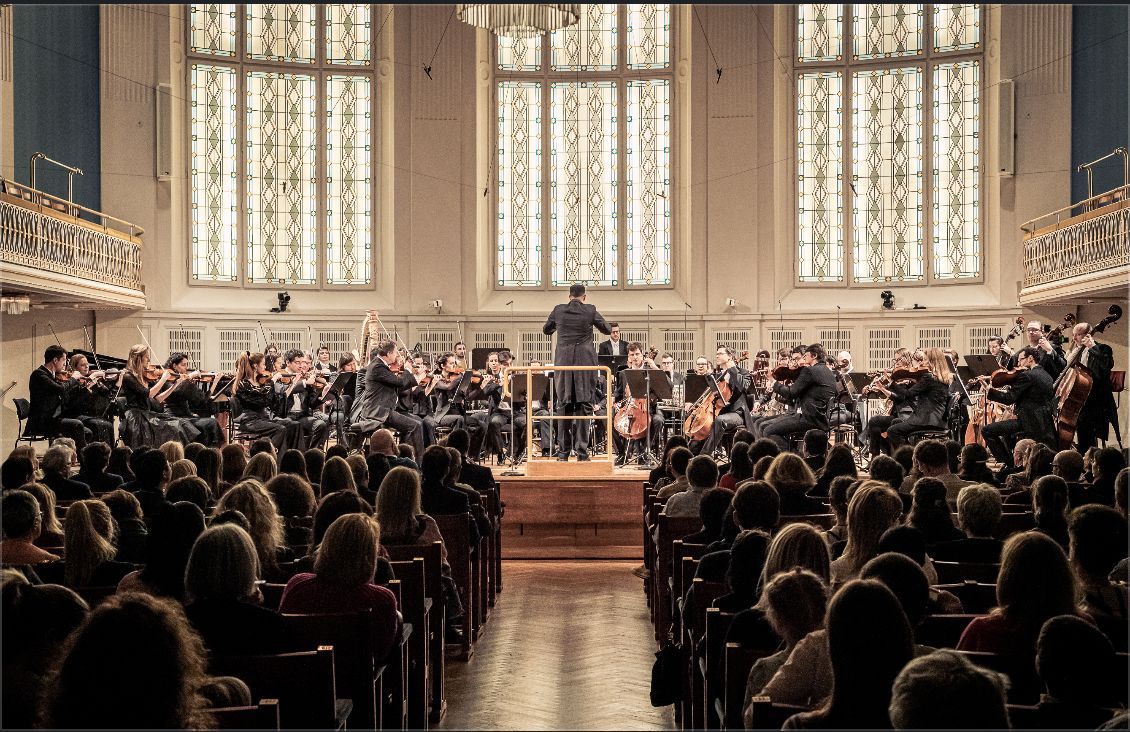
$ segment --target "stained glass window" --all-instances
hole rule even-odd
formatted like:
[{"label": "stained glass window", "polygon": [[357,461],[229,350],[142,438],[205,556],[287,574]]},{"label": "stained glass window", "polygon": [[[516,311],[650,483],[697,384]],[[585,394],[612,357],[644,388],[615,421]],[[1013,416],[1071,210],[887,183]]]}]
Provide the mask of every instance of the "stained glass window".
[{"label": "stained glass window", "polygon": [[551,34],[547,43],[500,38],[496,48],[497,149],[493,169],[497,187],[496,284],[501,287],[564,287],[577,282],[606,287],[670,285],[671,281],[671,8],[666,5],[634,5],[595,4],[584,6],[577,26]]},{"label": "stained glass window", "polygon": [[979,5],[871,4],[848,5],[806,4],[797,7],[795,61],[797,112],[796,141],[797,214],[796,277],[799,282],[877,285],[971,280],[981,276],[980,215],[980,67],[982,52]]},{"label": "stained glass window", "polygon": [[297,4],[222,5],[201,4],[188,6],[192,211],[190,225],[190,278],[192,282],[303,286],[372,286],[377,224],[375,193],[378,131],[376,121],[377,84],[374,23],[388,14],[377,6],[356,4],[309,5]]}]

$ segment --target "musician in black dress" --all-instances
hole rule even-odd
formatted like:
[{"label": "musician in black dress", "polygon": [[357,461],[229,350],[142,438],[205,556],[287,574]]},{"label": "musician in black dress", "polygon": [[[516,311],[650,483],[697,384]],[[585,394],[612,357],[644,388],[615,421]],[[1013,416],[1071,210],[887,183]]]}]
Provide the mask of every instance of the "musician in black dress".
[{"label": "musician in black dress", "polygon": [[[618,463],[624,466],[634,453],[641,454],[650,451],[651,445],[658,445],[662,430],[662,420],[658,414],[658,401],[649,394],[647,407],[650,417],[648,431],[642,438],[629,440],[614,426],[613,443],[619,456]],[[628,396],[627,371],[645,369],[655,369],[656,365],[652,357],[645,358],[641,343],[632,342],[627,345],[627,368],[617,371],[614,389],[614,404],[620,406]],[[657,377],[671,380],[671,375],[664,371],[665,376]]]},{"label": "musician in black dress", "polygon": [[1018,432],[1023,431],[1027,437],[1044,444],[1053,450],[1057,449],[1054,420],[1056,401],[1053,381],[1045,369],[1039,367],[1038,354],[1039,348],[1028,346],[1019,350],[1015,355],[1020,372],[1015,375],[1015,381],[1006,389],[989,388],[986,393],[990,400],[1013,405],[1018,418],[998,421],[982,426],[982,436],[996,459],[1006,466],[1013,467],[1012,454]]},{"label": "musician in black dress", "polygon": [[716,354],[713,378],[708,377],[708,393],[716,393],[714,383],[727,382],[732,393],[731,399],[715,417],[710,434],[702,443],[696,454],[712,455],[726,433],[741,428],[751,429],[752,425],[746,395],[751,385],[751,378],[749,372],[738,366],[734,360],[734,350],[719,343]]},{"label": "musician in black dress", "polygon": [[191,420],[177,417],[165,411],[164,406],[179,379],[171,369],[162,368],[151,385],[146,371],[150,368],[151,352],[147,344],[137,344],[130,349],[126,367],[122,372],[120,394],[126,400],[127,410],[120,427],[124,441],[134,449],[142,444],[156,446],[171,440],[187,443],[197,441],[201,433]]},{"label": "musician in black dress", "polygon": [[824,349],[820,344],[811,344],[805,350],[802,361],[803,367],[795,381],[790,386],[774,381],[771,376],[768,385],[776,393],[791,397],[797,403],[797,412],[792,415],[783,415],[769,420],[761,429],[761,434],[775,441],[783,449],[788,449],[788,436],[795,433],[803,433],[810,429],[828,430],[828,410],[837,388],[835,377],[825,362],[826,356]]},{"label": "musician in black dress", "polygon": [[79,388],[70,388],[63,395],[62,414],[64,418],[77,419],[93,435],[93,439],[114,446],[114,424],[107,416],[112,391],[105,382],[105,372],[100,370],[92,370],[86,355],[76,354],[71,357],[68,367],[71,372],[80,374],[83,378],[77,380]]},{"label": "musician in black dress", "polygon": [[211,414],[212,403],[201,386],[199,370],[189,370],[189,358],[185,353],[174,352],[166,361],[165,368],[177,374],[179,378],[164,402],[166,412],[180,418],[188,420],[201,432],[201,442],[209,446],[220,446],[223,438],[218,422]]},{"label": "musician in black dress", "polygon": [[[64,394],[79,386],[77,378],[61,382],[55,375],[66,371],[67,353],[61,346],[53,345],[44,351],[44,363],[33,372],[29,378],[30,408],[24,434],[53,437],[61,435],[74,439],[79,455],[86,443],[86,429],[78,419],[61,416]],[[78,376],[72,372],[71,377]]]},{"label": "musician in black dress", "polygon": [[[1062,346],[1058,344],[1052,344],[1046,336],[1040,321],[1030,321],[1026,326],[1026,334],[1028,338],[1028,346],[1034,349],[1034,356],[1037,362],[1049,375],[1053,380],[1057,378],[1066,365],[1066,357]],[[1012,369],[1018,367],[1019,351],[1008,360],[1007,368]]]},{"label": "musician in black dress", "polygon": [[[866,435],[866,443],[869,454],[873,457],[881,453],[888,454],[892,452],[888,439],[883,435],[896,418],[905,418],[914,413],[914,400],[906,397],[905,392],[901,391],[896,395],[888,390],[891,405],[889,414],[878,414],[871,416],[864,427]],[[909,367],[914,361],[911,351],[905,348],[899,348],[895,353],[891,370]],[[880,375],[864,390],[871,393],[879,392],[880,383],[884,376]]]},{"label": "musician in black dress", "polygon": [[457,357],[451,351],[438,356],[436,373],[432,375],[432,379],[425,391],[435,401],[435,408],[424,421],[430,423],[433,434],[436,427],[449,428],[453,431],[465,427],[465,415],[462,395],[459,391],[461,379],[467,373],[459,370]]},{"label": "musician in black dress", "polygon": [[940,348],[927,348],[925,353],[924,371],[911,386],[906,387],[894,382],[888,388],[878,383],[875,387],[893,401],[904,402],[910,401],[916,406],[910,415],[893,418],[886,429],[892,452],[901,446],[912,432],[930,429],[944,429],[945,414],[950,395],[951,382],[954,377]]},{"label": "musician in black dress", "polygon": [[1072,332],[1073,349],[1068,359],[1069,364],[1078,363],[1089,371],[1092,378],[1091,388],[1077,421],[1076,436],[1078,449],[1085,452],[1088,448],[1096,445],[1098,439],[1106,440],[1110,424],[1116,420],[1116,406],[1111,386],[1110,375],[1114,365],[1113,352],[1110,346],[1096,341],[1089,323],[1081,322],[1075,325]]},{"label": "musician in black dress", "polygon": [[271,410],[277,402],[273,384],[265,367],[265,355],[260,353],[243,353],[237,360],[235,370],[235,382],[232,387],[233,400],[238,403],[238,415],[236,419],[243,429],[270,439],[280,455],[288,449],[300,447],[303,438],[302,429],[298,423],[284,417],[275,417]]},{"label": "musician in black dress", "polygon": [[[328,406],[328,418],[336,433],[338,442],[343,445],[348,444],[346,430],[349,424],[349,418],[354,400],[354,393],[340,393],[331,390]],[[336,374],[358,372],[358,362],[352,353],[347,352],[339,357]],[[355,381],[354,392],[357,387]]]}]

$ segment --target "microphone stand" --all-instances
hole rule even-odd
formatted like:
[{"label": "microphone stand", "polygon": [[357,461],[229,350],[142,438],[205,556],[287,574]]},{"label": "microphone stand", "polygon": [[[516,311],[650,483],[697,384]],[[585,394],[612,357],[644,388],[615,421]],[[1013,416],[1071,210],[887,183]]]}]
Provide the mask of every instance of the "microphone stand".
[{"label": "microphone stand", "polygon": [[[510,392],[511,396],[510,409],[510,438],[511,450],[507,460],[507,469],[501,473],[504,476],[518,476],[522,474],[517,468],[520,463],[516,458],[518,451],[518,447],[515,441],[515,413],[516,407],[513,397],[513,387],[511,386]],[[506,378],[513,383],[512,375],[507,374]],[[528,393],[526,398],[529,399]]]}]

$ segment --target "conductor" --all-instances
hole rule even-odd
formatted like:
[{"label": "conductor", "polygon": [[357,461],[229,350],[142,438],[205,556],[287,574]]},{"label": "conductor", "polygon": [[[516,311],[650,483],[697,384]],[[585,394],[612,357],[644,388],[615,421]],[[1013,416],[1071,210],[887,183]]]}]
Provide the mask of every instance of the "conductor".
[{"label": "conductor", "polygon": [[[586,304],[586,287],[582,284],[575,284],[570,287],[568,303],[555,306],[543,328],[543,333],[547,335],[558,333],[554,359],[555,366],[594,366],[598,364],[596,351],[593,345],[592,328],[596,328],[605,335],[611,335],[611,327],[592,305]],[[593,415],[593,402],[596,391],[596,372],[560,370],[555,374],[555,387],[561,415],[582,417]],[[578,461],[588,461],[588,440],[590,421],[586,419],[574,419],[563,432],[557,457],[558,461],[567,461],[571,450],[576,452]]]}]

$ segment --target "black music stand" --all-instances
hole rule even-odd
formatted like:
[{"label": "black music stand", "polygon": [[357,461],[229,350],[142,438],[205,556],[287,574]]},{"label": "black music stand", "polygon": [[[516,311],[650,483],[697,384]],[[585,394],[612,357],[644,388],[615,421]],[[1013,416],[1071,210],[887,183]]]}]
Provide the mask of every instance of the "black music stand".
[{"label": "black music stand", "polygon": [[614,374],[627,367],[627,355],[614,355],[598,354],[598,365],[607,366]]},{"label": "black music stand", "polygon": [[345,393],[353,393],[357,376],[357,372],[348,372],[338,371],[331,376],[326,393],[327,398],[331,394],[339,397]]},{"label": "black music stand", "polygon": [[705,376],[690,371],[687,375],[684,387],[684,401],[693,404],[707,389],[707,380]]},{"label": "black music stand", "polygon": [[658,462],[652,453],[650,419],[654,418],[651,414],[651,399],[659,400],[670,399],[672,394],[672,385],[665,372],[660,369],[642,368],[644,369],[623,369],[625,384],[626,395],[630,398],[636,399],[647,398],[647,406],[649,418],[649,426],[645,442],[645,452],[641,455],[637,455],[636,462],[632,464],[637,468],[649,470],[657,466]]},{"label": "black music stand", "polygon": [[988,354],[971,354],[964,357],[974,377],[981,376],[989,376],[995,371],[1001,368],[995,356]]},{"label": "black music stand", "polygon": [[957,368],[957,374],[963,383],[967,383],[974,378],[973,370],[970,366],[959,365]]},{"label": "black music stand", "polygon": [[872,380],[866,373],[853,372],[846,375],[857,392],[862,395],[865,388],[870,384]]}]

